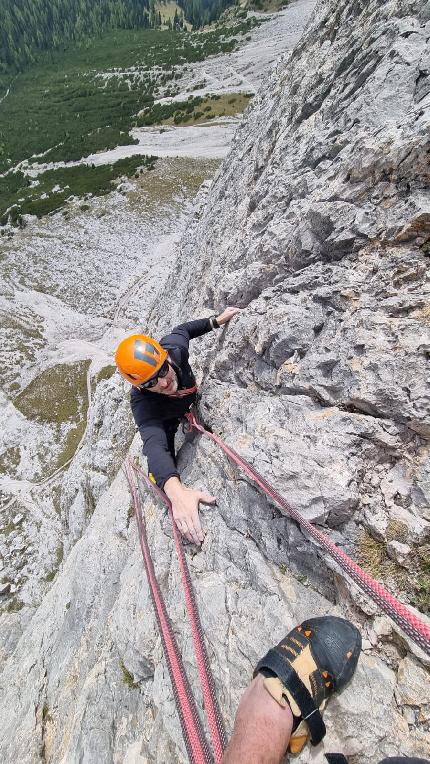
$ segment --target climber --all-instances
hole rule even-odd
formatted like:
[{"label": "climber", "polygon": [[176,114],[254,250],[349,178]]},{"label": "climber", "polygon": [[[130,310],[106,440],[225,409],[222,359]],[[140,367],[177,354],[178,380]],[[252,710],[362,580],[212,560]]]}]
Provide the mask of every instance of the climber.
[{"label": "climber", "polygon": [[158,342],[147,335],[139,334],[128,336],[117,347],[115,359],[119,372],[133,386],[131,392],[131,406],[133,415],[143,441],[143,453],[147,456],[149,471],[157,485],[164,490],[172,504],[173,516],[180,532],[190,541],[200,545],[204,538],[198,512],[199,503],[215,504],[216,499],[207,493],[187,487],[181,482],[176,462],[174,439],[181,418],[195,401],[197,389],[195,378],[189,363],[189,341],[225,324],[241,311],[236,307],[227,307],[223,312],[210,318],[191,321],[178,325]]},{"label": "climber", "polygon": [[[223,764],[281,764],[288,749],[292,754],[300,753],[310,735],[313,745],[319,744],[327,732],[321,714],[331,694],[342,690],[351,679],[355,671],[361,649],[361,635],[357,628],[347,620],[334,616],[324,616],[309,619],[293,629],[277,646],[273,648],[258,662],[253,679],[241,698],[236,715],[233,733],[222,760]],[[379,764],[430,764],[426,759],[399,756],[385,759]],[[328,752],[325,756],[329,764],[349,764],[344,754]]]}]

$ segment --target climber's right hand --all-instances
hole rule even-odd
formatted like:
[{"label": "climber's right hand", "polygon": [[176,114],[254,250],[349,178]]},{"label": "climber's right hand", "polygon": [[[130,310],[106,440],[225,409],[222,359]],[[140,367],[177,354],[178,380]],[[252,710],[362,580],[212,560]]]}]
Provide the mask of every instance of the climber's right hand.
[{"label": "climber's right hand", "polygon": [[204,492],[187,487],[181,483],[178,477],[173,476],[166,481],[164,487],[164,491],[170,500],[172,505],[172,511],[174,520],[180,532],[189,541],[198,545],[202,544],[204,536],[199,517],[199,506],[200,502],[212,505],[216,503],[216,498]]}]

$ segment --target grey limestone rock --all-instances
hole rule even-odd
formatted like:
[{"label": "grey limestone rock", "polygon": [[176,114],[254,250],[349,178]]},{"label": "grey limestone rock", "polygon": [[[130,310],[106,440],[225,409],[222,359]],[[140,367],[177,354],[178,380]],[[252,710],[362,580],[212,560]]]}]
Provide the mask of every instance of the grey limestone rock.
[{"label": "grey limestone rock", "polygon": [[408,568],[410,563],[408,559],[411,550],[409,546],[393,540],[387,544],[387,553],[389,557],[394,560],[400,565]]}]

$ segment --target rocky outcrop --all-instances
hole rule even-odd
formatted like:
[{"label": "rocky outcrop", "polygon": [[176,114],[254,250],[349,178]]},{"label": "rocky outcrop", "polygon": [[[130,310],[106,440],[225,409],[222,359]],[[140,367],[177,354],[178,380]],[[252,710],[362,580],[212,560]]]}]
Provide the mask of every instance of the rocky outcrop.
[{"label": "rocky outcrop", "polygon": [[[409,602],[428,611],[429,541],[429,459],[430,391],[428,369],[430,335],[428,261],[430,229],[430,199],[428,181],[430,79],[428,66],[430,6],[412,2],[319,3],[303,38],[292,54],[281,60],[247,112],[247,119],[235,136],[233,150],[201,203],[170,280],[171,322],[189,314],[198,315],[206,306],[241,305],[244,313],[228,330],[194,349],[203,379],[202,417],[240,451],[309,518],[326,525],[332,535],[372,573]],[[323,574],[308,547],[296,539],[272,529],[268,550],[255,530],[249,531],[269,559],[275,546],[287,552],[289,569],[307,575],[312,587],[345,607],[343,585]],[[387,640],[378,626],[369,626],[367,646]],[[166,325],[166,316],[157,305],[152,313],[161,331]],[[370,613],[369,605],[353,593],[354,608]],[[398,665],[392,643],[384,653],[392,668]],[[380,693],[389,702],[389,682]]]},{"label": "rocky outcrop", "polygon": [[[428,607],[430,387],[427,373],[430,344],[428,265],[430,232],[428,168],[430,4],[408,0],[325,0],[319,3],[303,38],[292,54],[281,59],[248,111],[228,157],[210,188],[203,189],[165,292],[153,305],[148,324],[160,334],[176,321],[238,303],[244,311],[227,329],[193,343],[193,361],[202,381],[201,413],[204,420],[276,485],[305,516],[325,526],[327,533],[390,588],[421,609]],[[316,753],[305,749],[298,761],[322,761],[323,751],[340,750],[366,764],[395,753],[427,755],[429,747],[428,667],[388,619],[333,568],[328,560],[237,471],[208,440],[200,437],[180,448],[180,463],[185,482],[210,489],[217,497],[217,507],[202,510],[206,539],[201,551],[187,550],[223,714],[229,732],[241,693],[259,656],[300,618],[329,612],[348,615],[363,630],[364,650],[354,682],[326,708],[327,737]],[[6,762],[183,762],[186,756],[144,575],[124,476],[120,470],[109,488],[100,484],[100,498],[84,533],[71,550],[56,581],[17,643],[3,648],[8,658],[1,677],[2,719],[0,749]],[[168,519],[149,496],[144,510],[158,574],[196,696],[200,696]],[[84,528],[82,506],[69,477],[70,513],[78,537]],[[108,415],[118,406],[122,383],[114,378],[103,383]],[[89,431],[89,446],[104,434],[102,423]],[[101,401],[93,424],[104,418]],[[136,437],[131,454],[141,450]]]},{"label": "rocky outcrop", "polygon": [[[320,3],[304,36],[290,57],[280,60],[269,82],[249,109],[247,119],[235,137],[233,149],[184,243],[171,282],[173,319],[210,305],[239,304],[244,310],[240,320],[215,342],[211,338],[199,354],[204,380],[203,412],[213,428],[233,433],[252,432],[244,451],[264,461],[267,477],[276,481],[308,516],[334,527],[359,520],[375,541],[424,546],[424,567],[428,565],[430,390],[427,376],[430,334],[428,260],[430,213],[428,186],[429,57],[429,5],[401,1],[384,3]],[[199,285],[200,297],[189,283]]]}]

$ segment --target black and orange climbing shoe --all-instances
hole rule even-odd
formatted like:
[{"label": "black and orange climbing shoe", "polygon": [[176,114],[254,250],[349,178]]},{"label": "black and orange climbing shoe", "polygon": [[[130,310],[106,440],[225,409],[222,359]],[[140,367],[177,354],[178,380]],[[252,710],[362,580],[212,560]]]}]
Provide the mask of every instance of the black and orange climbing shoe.
[{"label": "black and orange climbing shoe", "polygon": [[325,735],[326,730],[321,714],[330,696],[335,692],[342,690],[353,676],[361,649],[361,636],[357,628],[347,620],[333,616],[326,616],[309,619],[293,629],[276,647],[268,651],[264,658],[259,661],[254,674],[261,673],[265,677],[264,686],[279,704],[284,707],[288,704],[293,714],[294,722],[288,750],[292,753],[299,753],[310,735],[313,746],[319,744]]}]

